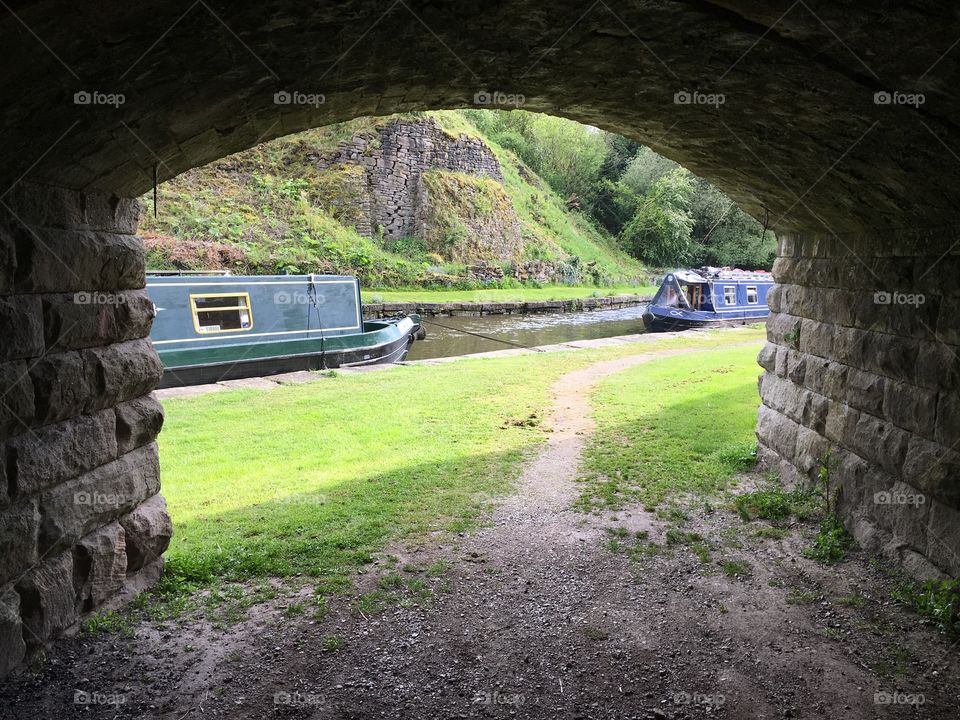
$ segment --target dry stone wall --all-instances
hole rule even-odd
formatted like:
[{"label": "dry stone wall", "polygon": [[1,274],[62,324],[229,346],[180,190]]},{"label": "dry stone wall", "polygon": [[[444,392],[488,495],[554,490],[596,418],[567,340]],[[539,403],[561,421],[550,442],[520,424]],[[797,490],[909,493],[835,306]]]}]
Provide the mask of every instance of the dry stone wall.
[{"label": "dry stone wall", "polygon": [[25,656],[127,587],[143,586],[158,577],[172,528],[160,490],[158,455],[155,439],[163,423],[163,409],[151,393],[163,369],[147,337],[155,311],[146,293],[142,242],[136,236],[137,202],[20,182],[4,199],[0,212],[0,494],[0,676],[21,662]]},{"label": "dry stone wall", "polygon": [[399,118],[379,126],[375,135],[362,134],[341,145],[337,151],[320,159],[317,164],[321,169],[344,165],[357,165],[364,169],[363,184],[366,190],[355,225],[360,234],[371,236],[382,226],[385,237],[392,238],[418,235],[422,230],[417,223],[423,212],[418,213],[419,202],[423,198],[421,174],[430,169],[440,169],[472,175],[482,175],[503,182],[500,164],[482,140],[462,135],[456,138],[449,136],[433,118],[411,119]]},{"label": "dry stone wall", "polygon": [[773,272],[778,284],[769,295],[768,341],[758,358],[765,371],[759,380],[762,399],[757,428],[761,458],[778,469],[788,482],[814,483],[824,467],[846,526],[864,548],[888,555],[919,577],[960,576],[960,288],[960,258],[954,237],[945,233],[888,238],[784,235]]}]

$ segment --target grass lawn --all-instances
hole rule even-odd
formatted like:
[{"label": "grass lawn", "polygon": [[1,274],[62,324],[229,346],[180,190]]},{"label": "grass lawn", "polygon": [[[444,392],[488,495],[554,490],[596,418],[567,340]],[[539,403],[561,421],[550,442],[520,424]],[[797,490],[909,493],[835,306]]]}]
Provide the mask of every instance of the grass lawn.
[{"label": "grass lawn", "polygon": [[[313,383],[267,390],[237,390],[165,401],[167,420],[159,440],[164,490],[176,531],[168,555],[167,581],[201,586],[220,578],[230,581],[301,575],[335,587],[392,539],[470,527],[492,495],[508,492],[526,457],[545,437],[544,429],[523,421],[547,408],[551,384],[563,373],[602,359],[672,347],[707,347],[756,339],[757,348],[655,364],[653,378],[667,386],[687,388],[683,394],[660,392],[658,406],[651,402],[651,391],[638,382],[618,397],[610,384],[597,399],[608,405],[600,413],[606,428],[613,408],[624,414],[634,402],[648,413],[687,416],[702,405],[690,405],[699,392],[720,392],[726,422],[733,423],[737,457],[745,456],[753,420],[755,357],[764,332],[759,329],[730,333],[702,333],[598,350],[465,360],[433,366],[406,366],[365,374],[342,374]],[[688,443],[681,437],[672,448],[652,448],[649,455],[682,458]],[[701,433],[701,452],[727,437]],[[695,370],[707,379],[698,385],[691,376]],[[728,398],[725,392],[741,394],[745,399]],[[735,407],[736,419],[725,416]]]},{"label": "grass lawn", "polygon": [[637,501],[651,509],[672,495],[688,492],[710,494],[722,489],[735,472],[752,466],[756,444],[754,432],[758,404],[756,347],[744,347],[652,361],[606,379],[594,390],[593,401],[598,427],[586,450],[580,477],[585,486],[578,504],[582,509],[615,508]]},{"label": "grass lawn", "polygon": [[423,289],[401,290],[363,290],[362,297],[365,303],[375,302],[374,297],[380,298],[376,302],[429,302],[433,303],[454,302],[511,302],[561,300],[620,295],[626,294],[653,295],[658,288],[651,286],[622,286],[603,288],[588,286],[549,286],[541,288],[528,287],[511,289],[455,290],[429,290]]}]

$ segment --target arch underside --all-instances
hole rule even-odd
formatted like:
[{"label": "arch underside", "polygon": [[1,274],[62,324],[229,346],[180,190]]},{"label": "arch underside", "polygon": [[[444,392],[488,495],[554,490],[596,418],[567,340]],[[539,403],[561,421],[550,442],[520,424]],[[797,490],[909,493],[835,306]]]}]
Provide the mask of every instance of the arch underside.
[{"label": "arch underside", "polygon": [[[150,393],[162,370],[147,338],[151,321],[134,200],[155,182],[279,136],[363,115],[462,107],[514,107],[560,115],[635,138],[711,180],[781,235],[763,366],[758,433],[761,458],[789,482],[812,482],[827,461],[840,490],[843,521],[865,547],[893,557],[919,576],[960,575],[960,304],[955,184],[960,168],[960,132],[955,122],[960,26],[955,9],[924,3],[785,2],[680,0],[641,3],[352,1],[315,3],[109,2],[88,10],[60,0],[47,0],[0,11],[0,92],[4,142],[0,168],[0,548],[0,674],[129,583],[155,578],[171,528],[162,503],[155,441],[163,412]],[[120,507],[78,507],[69,498],[92,491],[114,492],[130,500]],[[123,304],[77,305],[73,292],[98,289],[124,296]],[[924,495],[923,504],[878,504],[877,493]],[[883,301],[897,293],[924,296],[922,305]],[[280,92],[299,93],[314,104],[276,103]],[[484,104],[496,92],[507,105]]]}]

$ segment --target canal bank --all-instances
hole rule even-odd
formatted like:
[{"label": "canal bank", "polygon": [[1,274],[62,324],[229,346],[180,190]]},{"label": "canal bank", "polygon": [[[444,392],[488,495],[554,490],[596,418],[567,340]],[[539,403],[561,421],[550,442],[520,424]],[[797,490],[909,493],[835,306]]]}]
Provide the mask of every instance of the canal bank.
[{"label": "canal bank", "polygon": [[399,314],[418,314],[424,317],[477,317],[489,315],[502,315],[548,313],[571,313],[589,311],[619,309],[644,305],[650,302],[652,296],[646,295],[626,294],[624,295],[578,298],[563,300],[529,301],[523,302],[451,302],[441,303],[419,302],[401,302],[367,303],[363,304],[363,318],[368,319],[376,319],[395,316]]}]

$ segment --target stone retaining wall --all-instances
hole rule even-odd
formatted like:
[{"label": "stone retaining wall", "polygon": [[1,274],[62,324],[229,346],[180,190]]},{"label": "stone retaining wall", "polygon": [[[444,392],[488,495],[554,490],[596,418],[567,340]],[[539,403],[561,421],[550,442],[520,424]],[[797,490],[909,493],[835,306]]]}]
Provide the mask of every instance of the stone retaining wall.
[{"label": "stone retaining wall", "polygon": [[768,296],[771,312],[767,327],[768,342],[758,358],[765,371],[759,380],[762,399],[757,429],[762,460],[778,468],[786,482],[813,482],[826,466],[846,526],[866,549],[886,554],[917,576],[960,575],[960,263],[960,253],[951,234],[893,238],[784,236],[773,272],[778,284]]},{"label": "stone retaining wall", "polygon": [[0,595],[0,676],[21,662],[26,655],[128,586],[158,577],[172,528],[161,496],[156,436],[163,423],[163,410],[151,393],[161,375],[162,365],[147,338],[154,310],[146,294],[142,243],[135,235],[137,216],[135,201],[21,183],[5,196],[0,211]]},{"label": "stone retaining wall", "polygon": [[384,236],[390,238],[421,235],[419,202],[422,194],[421,176],[426,171],[434,168],[474,175],[483,175],[503,183],[503,178],[499,162],[486,145],[479,139],[462,135],[456,139],[447,134],[436,121],[431,118],[392,120],[377,128],[377,136],[359,135],[340,145],[337,151],[321,158],[316,165],[322,169],[342,165],[355,165],[363,169],[360,215],[355,227],[361,235],[372,236],[380,225],[383,229]]},{"label": "stone retaining wall", "polygon": [[637,295],[622,295],[606,297],[594,297],[566,300],[488,303],[457,302],[449,303],[372,303],[363,305],[363,316],[367,319],[391,317],[401,314],[419,314],[425,316],[471,316],[552,312],[574,312],[596,310],[619,309],[649,303],[653,297]]}]

